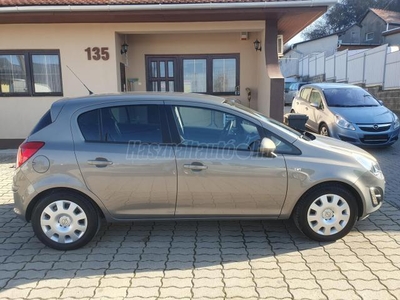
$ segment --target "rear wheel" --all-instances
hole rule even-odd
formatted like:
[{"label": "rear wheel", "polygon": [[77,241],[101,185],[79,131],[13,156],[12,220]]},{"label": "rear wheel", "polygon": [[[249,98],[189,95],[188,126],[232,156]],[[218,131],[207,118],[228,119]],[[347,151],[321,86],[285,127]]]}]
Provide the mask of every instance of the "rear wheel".
[{"label": "rear wheel", "polygon": [[294,109],[291,109],[290,113],[295,113]]},{"label": "rear wheel", "polygon": [[358,207],[354,195],[345,188],[339,185],[324,185],[316,188],[305,194],[296,206],[293,216],[294,221],[299,229],[307,236],[312,239],[318,241],[334,241],[343,237],[348,234],[353,227],[357,219],[358,211]]},{"label": "rear wheel", "polygon": [[80,195],[67,192],[57,192],[46,196],[39,201],[34,208],[32,214],[32,226],[35,233],[39,240],[49,247],[59,250],[71,250],[79,248],[87,244],[96,234],[99,228],[100,222],[99,214],[88,199]]}]

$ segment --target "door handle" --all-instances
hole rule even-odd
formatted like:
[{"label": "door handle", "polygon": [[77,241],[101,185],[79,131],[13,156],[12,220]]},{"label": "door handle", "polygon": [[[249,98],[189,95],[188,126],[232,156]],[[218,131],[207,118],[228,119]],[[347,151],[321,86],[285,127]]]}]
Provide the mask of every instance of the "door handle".
[{"label": "door handle", "polygon": [[203,170],[208,169],[208,166],[206,166],[200,163],[194,163],[190,164],[185,164],[183,165],[184,169],[189,169],[195,171],[199,171]]},{"label": "door handle", "polygon": [[90,165],[93,165],[97,167],[105,167],[113,164],[113,162],[106,159],[106,158],[99,157],[94,160],[89,160],[86,162]]}]

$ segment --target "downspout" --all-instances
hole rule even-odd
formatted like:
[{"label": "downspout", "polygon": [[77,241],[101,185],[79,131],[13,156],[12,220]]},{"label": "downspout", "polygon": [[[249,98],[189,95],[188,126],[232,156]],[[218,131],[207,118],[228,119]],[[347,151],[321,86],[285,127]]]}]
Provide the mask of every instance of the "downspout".
[{"label": "downspout", "polygon": [[24,6],[0,7],[0,13],[19,13],[42,12],[94,12],[105,11],[109,12],[124,11],[157,11],[179,10],[230,9],[252,9],[273,8],[292,7],[296,8],[301,7],[330,6],[338,2],[334,0],[307,0],[305,1],[268,2],[270,1],[260,2],[221,3],[206,3],[184,4],[159,4],[137,5],[75,5],[43,6]]}]

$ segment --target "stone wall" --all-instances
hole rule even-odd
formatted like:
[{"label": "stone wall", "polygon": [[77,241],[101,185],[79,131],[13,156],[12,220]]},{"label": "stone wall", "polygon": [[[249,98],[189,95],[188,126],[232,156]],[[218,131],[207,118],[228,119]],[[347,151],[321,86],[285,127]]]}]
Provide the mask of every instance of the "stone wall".
[{"label": "stone wall", "polygon": [[400,89],[388,90],[382,90],[382,86],[366,87],[363,86],[363,88],[373,95],[376,99],[381,100],[383,101],[384,105],[393,111],[400,112]]}]

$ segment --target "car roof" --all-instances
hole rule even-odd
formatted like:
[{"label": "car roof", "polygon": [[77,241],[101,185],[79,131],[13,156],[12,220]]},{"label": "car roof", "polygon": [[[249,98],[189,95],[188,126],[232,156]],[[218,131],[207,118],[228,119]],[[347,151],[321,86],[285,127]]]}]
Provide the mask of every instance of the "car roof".
[{"label": "car roof", "polygon": [[208,95],[191,93],[163,92],[126,92],[122,93],[96,94],[81,97],[67,98],[60,99],[52,104],[51,111],[53,121],[63,107],[73,110],[78,109],[85,106],[98,104],[106,102],[108,103],[128,101],[129,102],[137,100],[156,101],[166,101],[170,100],[191,101],[196,102],[220,104],[224,102],[225,98]]},{"label": "car roof", "polygon": [[309,87],[313,87],[321,89],[331,89],[336,88],[334,89],[341,88],[361,88],[359,87],[354,85],[343,83],[312,83],[304,86],[301,88]]}]

